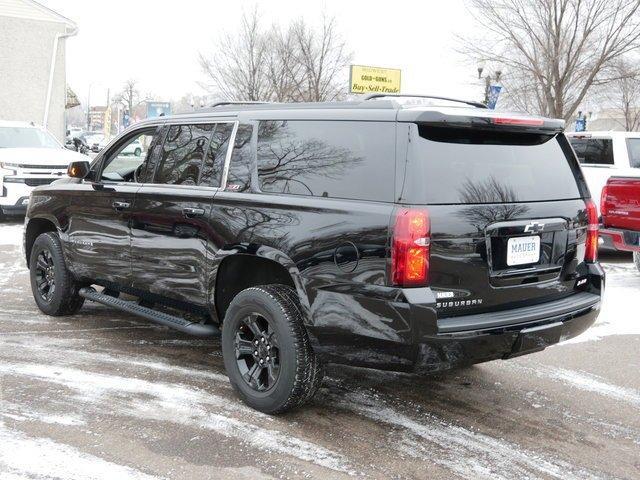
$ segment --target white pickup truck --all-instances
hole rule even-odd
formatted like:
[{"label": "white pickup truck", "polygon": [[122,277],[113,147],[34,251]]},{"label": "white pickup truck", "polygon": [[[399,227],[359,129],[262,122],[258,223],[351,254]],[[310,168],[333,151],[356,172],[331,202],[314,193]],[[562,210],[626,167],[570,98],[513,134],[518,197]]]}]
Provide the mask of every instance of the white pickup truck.
[{"label": "white pickup truck", "polygon": [[602,189],[611,176],[640,176],[640,132],[619,132],[615,131],[603,132],[568,132],[567,136],[579,160],[594,202],[599,205]]},{"label": "white pickup truck", "polygon": [[[567,132],[567,136],[577,156],[594,202],[600,213],[602,191],[610,177],[640,177],[640,132],[620,132],[616,131],[600,132],[594,131],[592,132]],[[601,246],[607,248],[615,248],[609,237],[600,235]]]},{"label": "white pickup truck", "polygon": [[65,149],[47,129],[25,122],[0,121],[0,218],[4,215],[24,215],[26,211],[30,193],[36,186],[49,184],[56,180],[66,176],[68,164],[73,161],[88,160],[87,156]]}]

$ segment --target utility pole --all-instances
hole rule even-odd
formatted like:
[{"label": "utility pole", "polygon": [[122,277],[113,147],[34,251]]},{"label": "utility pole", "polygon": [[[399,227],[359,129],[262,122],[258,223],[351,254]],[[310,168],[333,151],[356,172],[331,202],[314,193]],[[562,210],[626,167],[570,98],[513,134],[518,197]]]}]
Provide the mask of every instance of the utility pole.
[{"label": "utility pole", "polygon": [[91,84],[89,84],[88,94],[87,99],[87,131],[90,131],[91,122],[90,111],[90,102],[91,88]]}]

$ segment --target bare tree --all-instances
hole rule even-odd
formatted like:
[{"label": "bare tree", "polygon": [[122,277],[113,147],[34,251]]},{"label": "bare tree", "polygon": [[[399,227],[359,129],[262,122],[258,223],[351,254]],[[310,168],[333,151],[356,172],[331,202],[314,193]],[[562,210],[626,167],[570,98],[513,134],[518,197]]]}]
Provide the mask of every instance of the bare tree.
[{"label": "bare tree", "polygon": [[517,107],[532,110],[542,114],[569,120],[579,108],[590,88],[611,81],[614,76],[610,70],[614,62],[638,46],[640,38],[640,0],[470,0],[473,14],[486,30],[485,39],[467,39],[464,44],[466,53],[475,60],[494,62],[501,65],[506,74],[503,81],[508,100]]},{"label": "bare tree", "polygon": [[129,79],[124,84],[121,91],[116,96],[114,100],[124,104],[128,111],[129,115],[133,116],[135,108],[142,103],[144,99],[139,90],[137,80],[133,79]]},{"label": "bare tree", "polygon": [[226,32],[216,44],[216,54],[212,56],[199,54],[200,65],[208,80],[207,88],[218,92],[228,99],[248,101],[265,100],[288,101],[321,101],[337,99],[346,93],[346,68],[352,58],[344,41],[338,34],[335,19],[324,15],[321,29],[313,29],[300,18],[283,30],[278,24],[266,31],[261,28],[257,6],[250,14],[243,14],[241,29],[237,32]]},{"label": "bare tree", "polygon": [[308,26],[302,18],[298,19],[292,26],[290,32],[294,49],[295,64],[299,65],[302,70],[302,75],[297,75],[290,71],[290,76],[296,86],[298,96],[302,99],[308,101],[325,101],[338,99],[346,93],[347,80],[340,77],[345,73],[353,55],[347,50],[346,43],[337,32],[335,18],[323,15],[323,23],[321,29],[317,31]]},{"label": "bare tree", "polygon": [[259,13],[256,5],[251,13],[243,12],[240,28],[236,35],[228,32],[221,37],[217,45],[217,50],[215,55],[208,57],[200,52],[199,59],[201,67],[210,81],[209,88],[213,87],[227,99],[232,100],[254,101],[269,99],[271,95],[271,86],[265,74],[267,62],[267,39],[259,24]]},{"label": "bare tree", "polygon": [[281,102],[301,100],[298,90],[298,85],[301,81],[301,77],[303,73],[303,68],[297,60],[293,38],[290,29],[285,32],[278,26],[274,25],[269,35],[268,43],[269,45],[267,56],[268,55],[265,74],[270,82],[272,100]]},{"label": "bare tree", "polygon": [[616,78],[605,92],[607,98],[612,106],[622,117],[622,121],[617,122],[627,131],[635,131],[640,130],[640,64],[634,64],[625,59],[622,59],[615,64],[614,69],[616,74]]}]

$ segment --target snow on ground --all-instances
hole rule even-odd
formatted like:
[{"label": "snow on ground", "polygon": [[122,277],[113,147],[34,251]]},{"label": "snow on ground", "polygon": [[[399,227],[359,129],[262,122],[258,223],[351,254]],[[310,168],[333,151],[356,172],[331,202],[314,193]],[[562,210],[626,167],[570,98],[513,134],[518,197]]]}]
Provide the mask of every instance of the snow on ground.
[{"label": "snow on ground", "polygon": [[20,246],[22,241],[23,225],[21,224],[12,224],[0,224],[0,246],[3,245]]},{"label": "snow on ground", "polygon": [[640,318],[637,313],[638,305],[638,297],[640,293],[640,273],[633,263],[617,264],[610,264],[604,263],[604,267],[607,274],[604,298],[600,314],[594,326],[579,336],[564,343],[576,343],[597,340],[612,335],[640,335]]},{"label": "snow on ground", "polygon": [[[36,385],[54,395],[35,409],[6,389],[0,400],[0,479],[21,478],[100,479],[106,478],[153,479],[147,473],[77,449],[56,439],[30,435],[20,429],[20,425],[35,423],[73,428],[83,427],[94,418],[107,412],[111,416],[209,432],[235,441],[250,451],[275,453],[322,467],[330,472],[358,475],[358,460],[326,441],[314,441],[313,437],[285,419],[266,416],[248,408],[234,397],[225,374],[165,361],[157,356],[87,349],[87,335],[119,330],[156,329],[161,327],[120,317],[112,327],[107,319],[89,328],[77,323],[62,323],[51,330],[51,322],[28,301],[25,308],[9,305],[0,304],[0,321],[17,326],[0,334],[3,358],[0,364],[0,378],[11,379],[14,385]],[[549,478],[595,478],[601,475],[563,460],[562,454],[538,445],[525,449],[519,442],[477,431],[461,422],[449,421],[435,414],[413,411],[410,403],[374,391],[352,386],[343,389],[335,378],[327,378],[319,401],[330,406],[327,415],[335,413],[334,408],[388,429],[386,449],[419,462],[436,464],[457,476],[468,479]],[[583,335],[566,343],[597,341],[608,335],[640,335],[640,323],[633,314],[640,285],[640,275],[632,264],[607,264],[607,287],[601,315],[596,325]],[[640,408],[640,391],[615,385],[590,373],[545,365],[528,366],[507,361],[500,366],[598,395],[633,408]],[[0,225],[0,273],[0,290],[31,295],[21,250],[22,225]],[[585,422],[615,438],[622,436],[638,442],[637,431],[571,411],[565,411],[565,417]],[[201,339],[134,339],[125,341],[141,346],[140,351],[161,346],[204,347]],[[542,408],[546,402],[550,411],[559,409],[552,401],[537,397],[528,399],[532,409]]]},{"label": "snow on ground", "polygon": [[0,421],[0,476],[3,480],[24,479],[28,478],[37,479],[101,480],[125,479],[132,480],[156,480],[160,477],[151,476],[132,468],[115,464],[98,457],[82,452],[68,445],[58,443],[46,438],[32,438],[19,431],[8,428]]},{"label": "snow on ground", "polygon": [[474,479],[508,480],[514,478],[560,478],[570,480],[598,478],[595,474],[577,468],[570,464],[539,453],[528,451],[520,446],[504,440],[473,431],[461,426],[450,424],[430,414],[425,414],[418,416],[406,414],[393,407],[384,397],[373,395],[363,390],[358,390],[332,399],[342,407],[403,432],[398,442],[399,450],[413,458],[440,464],[463,478]]},{"label": "snow on ground", "polygon": [[[270,418],[237,402],[230,402],[228,398],[176,383],[151,381],[119,375],[90,372],[80,368],[42,363],[31,357],[31,363],[20,362],[0,364],[0,375],[21,378],[25,380],[51,383],[68,388],[82,413],[98,414],[104,411],[119,415],[179,424],[196,428],[203,428],[247,443],[260,450],[275,452],[292,456],[335,471],[351,473],[346,460],[343,456],[323,447],[276,430],[257,426],[254,418],[269,422]],[[164,365],[158,362],[146,362],[138,365],[164,370]],[[223,382],[228,387],[227,377],[211,375],[207,378]],[[0,452],[5,450],[6,445],[0,445]]]},{"label": "snow on ground", "polygon": [[510,362],[505,364],[506,368],[515,370],[542,378],[548,378],[562,384],[576,389],[593,393],[618,401],[623,402],[640,409],[640,391],[635,389],[620,386],[609,383],[604,379],[598,376],[586,372],[576,371],[564,368],[540,365],[533,367],[526,366],[518,363]]}]

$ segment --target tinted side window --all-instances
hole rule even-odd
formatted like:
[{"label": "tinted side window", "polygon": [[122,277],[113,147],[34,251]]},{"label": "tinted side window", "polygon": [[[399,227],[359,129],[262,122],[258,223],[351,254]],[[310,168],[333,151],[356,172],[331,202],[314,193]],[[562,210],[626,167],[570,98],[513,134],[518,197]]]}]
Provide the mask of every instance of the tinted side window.
[{"label": "tinted side window", "polygon": [[612,139],[600,139],[582,138],[570,137],[570,141],[581,164],[601,164],[612,165],[614,164]]},{"label": "tinted side window", "polygon": [[201,185],[218,187],[220,185],[230,138],[234,127],[234,123],[220,123],[216,125],[210,141],[202,171],[199,184]]},{"label": "tinted side window", "polygon": [[253,126],[246,124],[240,124],[237,131],[231,158],[228,175],[226,190],[243,192],[248,190],[250,185],[251,146],[251,139],[253,131]]},{"label": "tinted side window", "polygon": [[155,178],[155,183],[183,185],[196,185],[199,179],[206,147],[215,125],[175,125],[170,127],[163,146],[162,157]]},{"label": "tinted side window", "polygon": [[162,144],[170,127],[166,126],[158,127],[158,128],[149,146],[144,166],[140,173],[139,182],[142,183],[151,183],[155,172],[156,165],[161,157],[162,149]]},{"label": "tinted side window", "polygon": [[640,138],[628,138],[627,143],[628,152],[629,156],[630,166],[634,168],[640,168]]},{"label": "tinted side window", "polygon": [[268,192],[365,200],[393,201],[395,162],[395,124],[387,122],[331,121],[267,121],[260,123],[258,134],[258,173],[261,191]]}]

